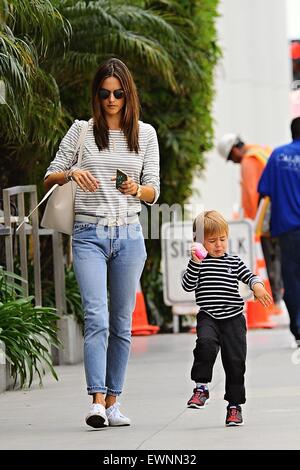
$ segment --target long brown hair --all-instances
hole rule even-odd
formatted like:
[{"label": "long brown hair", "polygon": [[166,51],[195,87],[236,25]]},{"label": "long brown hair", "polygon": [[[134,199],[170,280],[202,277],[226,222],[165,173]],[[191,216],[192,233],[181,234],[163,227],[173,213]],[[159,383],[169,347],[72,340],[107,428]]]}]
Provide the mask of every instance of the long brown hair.
[{"label": "long brown hair", "polygon": [[139,134],[138,122],[139,118],[140,105],[135,84],[132,76],[126,65],[120,60],[115,58],[111,58],[101,65],[95,75],[92,86],[92,104],[94,125],[93,128],[95,140],[100,151],[109,147],[109,129],[103,112],[99,95],[99,91],[105,79],[109,77],[115,77],[120,81],[124,94],[125,102],[122,110],[121,127],[127,140],[129,150],[138,153],[139,149],[139,142],[138,138]]}]

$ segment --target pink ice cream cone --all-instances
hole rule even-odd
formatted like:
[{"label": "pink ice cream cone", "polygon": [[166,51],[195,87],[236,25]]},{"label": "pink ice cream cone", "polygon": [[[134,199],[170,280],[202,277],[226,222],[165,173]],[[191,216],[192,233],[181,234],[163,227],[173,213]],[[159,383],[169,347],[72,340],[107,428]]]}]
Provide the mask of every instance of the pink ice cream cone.
[{"label": "pink ice cream cone", "polygon": [[204,246],[200,243],[195,243],[196,247],[195,254],[198,258],[202,260],[203,259],[207,256],[208,253]]}]

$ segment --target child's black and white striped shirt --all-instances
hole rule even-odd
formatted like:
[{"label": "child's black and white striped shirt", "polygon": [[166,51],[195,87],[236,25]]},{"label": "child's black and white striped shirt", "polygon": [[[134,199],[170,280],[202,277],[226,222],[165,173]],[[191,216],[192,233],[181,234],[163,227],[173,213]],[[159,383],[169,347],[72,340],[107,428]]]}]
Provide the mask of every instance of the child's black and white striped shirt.
[{"label": "child's black and white striped shirt", "polygon": [[239,280],[248,285],[251,289],[255,283],[263,283],[261,279],[252,273],[238,256],[225,253],[224,256],[216,258],[209,255],[200,263],[195,262],[191,259],[182,278],[182,285],[185,291],[195,291],[196,302],[200,307],[200,311],[204,311],[208,314],[217,319],[221,319],[235,316],[243,312],[244,302],[239,293]]}]

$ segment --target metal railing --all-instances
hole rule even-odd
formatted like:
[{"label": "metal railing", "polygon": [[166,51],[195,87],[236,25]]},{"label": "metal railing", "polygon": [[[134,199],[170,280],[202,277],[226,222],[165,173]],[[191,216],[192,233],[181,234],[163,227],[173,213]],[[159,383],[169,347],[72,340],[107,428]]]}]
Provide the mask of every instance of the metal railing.
[{"label": "metal railing", "polygon": [[[4,221],[5,228],[10,229],[9,234],[5,236],[6,267],[8,271],[14,273],[13,233],[12,226],[13,221],[21,223],[25,217],[25,203],[24,196],[27,192],[30,196],[30,212],[37,204],[36,185],[30,185],[28,186],[19,186],[8,188],[3,190],[3,199]],[[42,305],[41,277],[40,258],[39,227],[38,215],[37,211],[32,216],[32,229],[31,231],[33,250],[34,279],[35,295],[35,301],[36,305]],[[27,252],[26,227],[24,223],[19,232],[18,236],[20,251],[20,259],[21,275],[24,280],[28,281],[28,265]],[[11,197],[17,196],[17,210],[18,216],[12,219],[11,208]],[[23,282],[24,291],[28,296],[28,282]]]},{"label": "metal railing", "polygon": [[[65,282],[63,242],[62,234],[53,230],[39,228],[39,223],[38,210],[32,214],[30,224],[26,223],[15,233],[16,225],[21,224],[25,217],[25,195],[29,194],[29,205],[28,212],[31,212],[37,204],[37,193],[35,184],[26,186],[19,186],[3,189],[3,218],[4,226],[0,227],[0,236],[3,236],[5,240],[5,251],[6,267],[7,271],[14,273],[14,238],[18,241],[17,252],[19,250],[21,275],[26,282],[21,283],[27,296],[28,294],[28,260],[27,237],[32,236],[33,265],[34,271],[34,286],[35,304],[41,306],[42,302],[41,273],[40,244],[40,236],[52,236],[55,300],[57,310],[60,316],[66,313]],[[17,215],[12,215],[11,206],[11,198],[17,198]]]},{"label": "metal railing", "polygon": [[[10,187],[3,190],[3,214],[0,213],[0,240],[5,240],[5,252],[5,262],[7,271],[14,273],[15,258],[20,257],[20,265],[21,275],[24,280],[23,285],[26,295],[28,295],[28,252],[30,252],[34,267],[34,290],[36,306],[42,306],[41,266],[40,241],[40,236],[51,236],[52,240],[53,268],[53,280],[55,296],[55,305],[59,318],[57,322],[58,332],[57,336],[63,346],[58,349],[52,345],[51,352],[54,365],[61,364],[72,364],[82,361],[83,340],[80,327],[72,315],[67,315],[67,309],[65,285],[65,268],[64,243],[63,234],[50,229],[39,228],[38,210],[33,213],[30,220],[26,220],[25,215],[25,197],[29,197],[28,214],[37,204],[36,185]],[[16,232],[16,226],[21,224],[25,218],[25,222]],[[16,198],[16,204],[13,204],[12,198]],[[15,211],[13,216],[11,207]]]}]

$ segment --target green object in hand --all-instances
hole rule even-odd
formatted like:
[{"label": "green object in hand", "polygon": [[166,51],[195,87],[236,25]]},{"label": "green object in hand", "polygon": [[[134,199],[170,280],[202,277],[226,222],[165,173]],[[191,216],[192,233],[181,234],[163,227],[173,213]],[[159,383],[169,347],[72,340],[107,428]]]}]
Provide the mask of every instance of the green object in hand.
[{"label": "green object in hand", "polygon": [[128,175],[122,171],[118,169],[117,168],[116,179],[116,188],[118,189],[122,184],[122,183],[128,179]]}]

